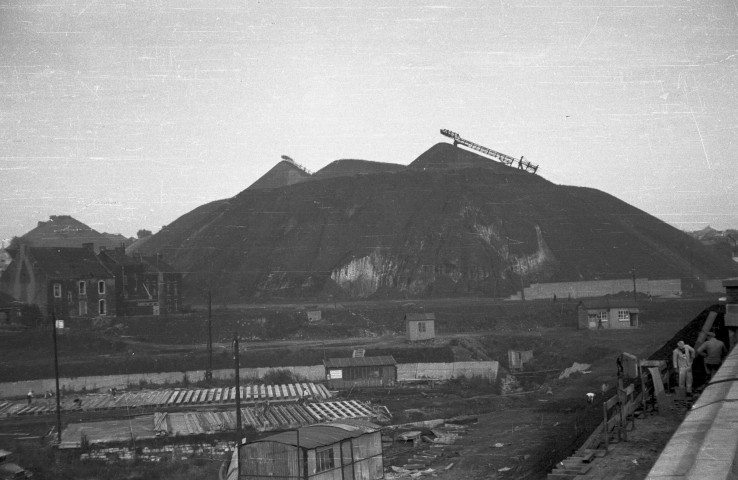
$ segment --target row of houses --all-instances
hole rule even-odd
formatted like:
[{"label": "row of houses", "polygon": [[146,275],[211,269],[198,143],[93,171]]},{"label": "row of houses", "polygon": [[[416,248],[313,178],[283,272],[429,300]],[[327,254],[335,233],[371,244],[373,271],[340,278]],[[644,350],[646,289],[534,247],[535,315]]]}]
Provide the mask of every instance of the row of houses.
[{"label": "row of houses", "polygon": [[25,304],[38,306],[42,313],[47,315],[53,312],[58,319],[91,318],[105,316],[155,315],[180,312],[182,308],[182,275],[165,262],[161,256],[128,256],[123,247],[108,249],[101,248],[97,254],[92,243],[86,243],[81,248],[67,247],[32,247],[22,244],[11,252],[12,260],[0,277],[0,291]]}]

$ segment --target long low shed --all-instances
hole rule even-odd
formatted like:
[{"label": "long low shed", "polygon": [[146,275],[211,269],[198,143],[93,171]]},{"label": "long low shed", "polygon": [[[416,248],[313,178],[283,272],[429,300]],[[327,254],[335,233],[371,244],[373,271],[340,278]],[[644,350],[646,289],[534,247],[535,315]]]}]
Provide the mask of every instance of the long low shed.
[{"label": "long low shed", "polygon": [[330,389],[343,389],[357,387],[381,387],[395,384],[397,380],[397,365],[395,359],[391,356],[375,356],[369,357],[335,358],[324,360],[326,379]]}]

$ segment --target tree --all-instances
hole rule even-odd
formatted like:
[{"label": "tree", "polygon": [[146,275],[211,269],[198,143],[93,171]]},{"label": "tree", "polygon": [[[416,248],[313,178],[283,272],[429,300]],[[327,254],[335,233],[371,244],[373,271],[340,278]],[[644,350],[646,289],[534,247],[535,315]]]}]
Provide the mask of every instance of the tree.
[{"label": "tree", "polygon": [[152,233],[150,230],[144,229],[140,229],[137,233],[137,237],[140,239],[152,235]]}]

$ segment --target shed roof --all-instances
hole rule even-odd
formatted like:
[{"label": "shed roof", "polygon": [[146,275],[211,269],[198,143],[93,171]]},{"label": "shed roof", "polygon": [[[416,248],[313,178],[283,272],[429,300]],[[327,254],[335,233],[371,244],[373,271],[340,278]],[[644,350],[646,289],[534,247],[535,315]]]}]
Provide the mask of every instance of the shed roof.
[{"label": "shed roof", "polygon": [[595,299],[584,300],[580,302],[580,306],[586,309],[602,309],[619,308],[638,309],[638,303],[632,299],[612,298],[601,298]]},{"label": "shed roof", "polygon": [[434,313],[406,313],[405,318],[406,321],[420,321],[435,320],[435,317]]},{"label": "shed roof", "polygon": [[324,360],[324,367],[329,368],[351,367],[360,366],[377,366],[396,365],[395,359],[391,356],[371,356],[369,357],[333,358]]},{"label": "shed roof", "polygon": [[298,429],[279,433],[248,443],[273,442],[309,449],[332,445],[346,439],[355,438],[363,435],[367,433],[372,433],[378,431],[379,427],[368,422],[351,422],[351,424],[345,423],[336,423],[306,426]]}]

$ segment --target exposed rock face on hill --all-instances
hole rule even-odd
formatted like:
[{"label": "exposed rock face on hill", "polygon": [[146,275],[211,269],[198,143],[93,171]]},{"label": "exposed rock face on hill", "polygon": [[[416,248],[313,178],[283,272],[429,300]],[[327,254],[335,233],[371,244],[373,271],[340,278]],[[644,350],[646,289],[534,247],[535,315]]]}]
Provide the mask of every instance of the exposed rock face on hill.
[{"label": "exposed rock face on hill", "polygon": [[628,278],[633,267],[641,277],[658,278],[701,277],[720,278],[738,273],[736,267],[706,250],[697,240],[655,218],[603,192],[585,188],[558,186],[542,178],[447,144],[437,144],[405,168],[371,166],[372,173],[356,172],[370,164],[334,165],[324,177],[313,175],[308,180],[277,188],[249,188],[233,198],[204,205],[183,216],[146,242],[147,252],[158,251],[184,273],[192,291],[212,289],[215,298],[225,301],[244,301],[272,297],[346,298],[475,295],[506,297],[530,282]]}]

